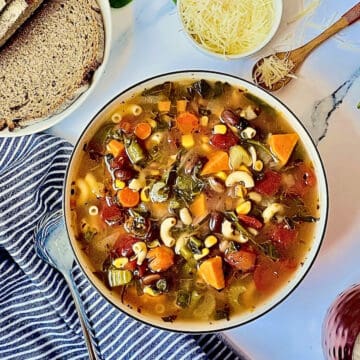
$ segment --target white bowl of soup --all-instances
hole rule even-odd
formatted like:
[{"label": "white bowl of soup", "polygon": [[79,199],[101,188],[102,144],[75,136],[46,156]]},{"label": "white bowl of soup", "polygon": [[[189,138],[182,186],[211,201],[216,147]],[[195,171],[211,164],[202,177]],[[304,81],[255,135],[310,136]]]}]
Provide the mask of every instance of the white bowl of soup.
[{"label": "white bowl of soup", "polygon": [[221,73],[201,71],[183,71],[157,76],[137,84],[119,94],[98,113],[85,129],[74,150],[67,173],[64,209],[69,238],[78,263],[94,287],[112,304],[125,313],[150,325],[174,331],[193,332],[219,331],[244,324],[261,316],[285,299],[300,283],[310,268],[319,250],[325,231],[328,209],[328,193],[324,168],[317,150],[305,128],[290,110],[273,96],[247,81]]}]

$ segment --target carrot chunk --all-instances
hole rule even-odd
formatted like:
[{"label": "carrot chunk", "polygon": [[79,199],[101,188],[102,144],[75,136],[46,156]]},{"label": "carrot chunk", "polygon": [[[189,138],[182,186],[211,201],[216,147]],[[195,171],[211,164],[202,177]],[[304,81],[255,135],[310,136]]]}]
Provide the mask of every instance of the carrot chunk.
[{"label": "carrot chunk", "polygon": [[151,128],[150,124],[145,122],[144,122],[137,124],[134,130],[135,135],[140,139],[143,140],[147,139],[151,134],[152,129]]},{"label": "carrot chunk", "polygon": [[202,176],[211,174],[216,173],[220,171],[226,171],[230,170],[229,165],[229,156],[227,152],[223,151],[216,151],[209,156],[209,160],[208,161],[203,168],[200,175],[202,175]]},{"label": "carrot chunk", "polygon": [[117,196],[119,201],[123,207],[127,207],[127,208],[136,206],[139,202],[140,198],[138,191],[134,191],[127,187],[126,187],[122,190],[118,191]]},{"label": "carrot chunk", "polygon": [[274,154],[279,160],[282,166],[286,164],[290,157],[298,141],[299,137],[296,133],[290,133],[286,134],[277,134],[271,135],[269,139],[269,143],[271,150]]},{"label": "carrot chunk", "polygon": [[118,157],[123,150],[124,148],[124,146],[122,142],[112,139],[106,146],[109,153],[111,153],[114,157],[114,158]]},{"label": "carrot chunk", "polygon": [[190,206],[190,210],[193,217],[202,217],[206,216],[208,212],[205,194],[203,193],[202,193],[198,195]]},{"label": "carrot chunk", "polygon": [[220,256],[216,256],[206,260],[199,266],[198,273],[207,284],[213,287],[218,290],[225,288],[225,282],[223,270],[222,265],[222,259]]},{"label": "carrot chunk", "polygon": [[166,246],[163,245],[149,250],[147,254],[147,258],[149,259],[149,263],[148,266],[152,271],[156,272],[160,272],[165,271],[171,267],[174,263],[174,251],[170,248]]},{"label": "carrot chunk", "polygon": [[189,112],[184,112],[177,116],[176,123],[178,129],[184,134],[189,134],[198,129],[199,125],[199,121],[198,117],[193,114]]}]

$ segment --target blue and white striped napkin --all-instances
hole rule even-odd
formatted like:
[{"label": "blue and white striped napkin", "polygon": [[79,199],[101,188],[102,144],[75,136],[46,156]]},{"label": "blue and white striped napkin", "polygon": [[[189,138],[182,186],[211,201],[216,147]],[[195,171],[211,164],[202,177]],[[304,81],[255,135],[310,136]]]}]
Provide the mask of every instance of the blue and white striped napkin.
[{"label": "blue and white striped napkin", "polygon": [[[38,257],[34,249],[35,227],[45,215],[61,208],[62,189],[65,171],[72,149],[71,145],[63,140],[47,134],[38,134],[19,138],[0,138],[0,360],[13,359],[88,359],[87,352],[72,297],[65,281],[57,271]],[[92,331],[94,343],[99,358],[104,360],[135,359],[222,359],[240,359],[216,334],[196,336],[169,332],[153,328],[136,321],[121,313],[99,296],[78,267],[74,265],[74,277],[80,293]]]}]

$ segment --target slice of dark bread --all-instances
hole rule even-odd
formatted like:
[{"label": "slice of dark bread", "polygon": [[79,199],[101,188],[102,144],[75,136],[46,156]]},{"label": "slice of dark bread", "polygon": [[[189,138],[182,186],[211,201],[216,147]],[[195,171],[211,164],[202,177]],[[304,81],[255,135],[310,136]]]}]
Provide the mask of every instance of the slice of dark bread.
[{"label": "slice of dark bread", "polygon": [[12,1],[14,0],[0,0],[0,14],[1,14],[8,4]]},{"label": "slice of dark bread", "polygon": [[0,12],[0,49],[8,40],[19,28],[33,13],[41,4],[44,0],[13,0],[10,2],[7,0],[8,4],[5,4],[4,8],[2,12]]},{"label": "slice of dark bread", "polygon": [[12,130],[17,126],[24,126],[36,121],[39,121],[63,110],[88,88],[94,72],[103,60],[105,35],[102,16],[96,0],[50,0],[44,2],[38,10],[10,40],[0,51],[0,129],[7,127]]}]

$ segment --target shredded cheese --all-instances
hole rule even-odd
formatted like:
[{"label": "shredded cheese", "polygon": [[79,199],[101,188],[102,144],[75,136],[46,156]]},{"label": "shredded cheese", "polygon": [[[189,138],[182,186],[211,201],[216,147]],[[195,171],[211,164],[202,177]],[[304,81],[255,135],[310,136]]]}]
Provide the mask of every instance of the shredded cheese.
[{"label": "shredded cheese", "polygon": [[280,60],[276,55],[271,55],[271,56],[264,58],[262,63],[256,67],[254,74],[254,79],[256,83],[260,84],[264,84],[268,89],[272,89],[272,86],[276,83],[287,77],[296,77],[291,72],[294,67],[294,63],[286,57]]},{"label": "shredded cheese", "polygon": [[227,55],[236,55],[250,52],[265,40],[271,30],[274,20],[274,0],[182,0],[180,4],[180,14],[185,28],[188,33],[199,45],[212,52]]}]

